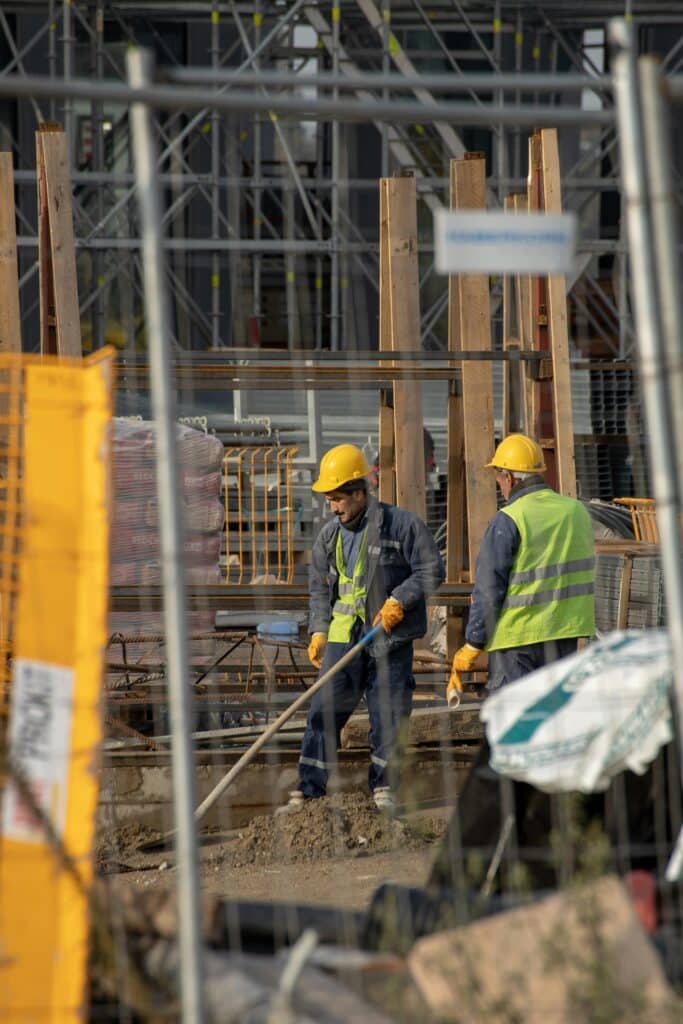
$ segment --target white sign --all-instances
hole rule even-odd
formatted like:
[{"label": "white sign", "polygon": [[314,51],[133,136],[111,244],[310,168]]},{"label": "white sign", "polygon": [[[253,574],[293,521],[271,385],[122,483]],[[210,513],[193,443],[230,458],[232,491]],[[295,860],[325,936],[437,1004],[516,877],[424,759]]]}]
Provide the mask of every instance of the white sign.
[{"label": "white sign", "polygon": [[[13,665],[9,735],[9,752],[11,764],[16,765],[30,789],[36,804],[51,822],[56,834],[62,836],[65,819],[73,702],[74,673],[71,668],[18,658]],[[2,819],[2,834],[11,839],[31,843],[42,843],[46,841],[45,831],[22,796],[16,783],[10,778],[5,789]]]},{"label": "white sign", "polygon": [[571,273],[574,264],[576,243],[576,218],[574,214],[510,213],[495,211],[458,211],[438,210],[435,215],[435,261],[437,272],[445,274],[459,273],[510,274],[528,273],[545,275]]}]

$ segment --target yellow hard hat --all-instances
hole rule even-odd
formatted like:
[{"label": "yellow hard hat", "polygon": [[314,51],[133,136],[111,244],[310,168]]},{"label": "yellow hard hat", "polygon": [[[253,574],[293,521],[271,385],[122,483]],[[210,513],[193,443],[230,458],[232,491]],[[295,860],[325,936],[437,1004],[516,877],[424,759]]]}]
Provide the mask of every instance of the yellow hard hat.
[{"label": "yellow hard hat", "polygon": [[521,434],[510,434],[502,440],[496,449],[493,459],[485,466],[521,472],[543,472],[546,468],[543,452],[539,444],[528,436]]},{"label": "yellow hard hat", "polygon": [[348,444],[343,444],[335,447],[325,453],[321,460],[319,470],[319,477],[312,485],[313,492],[328,493],[351,481],[363,479],[370,472],[370,468],[361,449],[354,445]]}]

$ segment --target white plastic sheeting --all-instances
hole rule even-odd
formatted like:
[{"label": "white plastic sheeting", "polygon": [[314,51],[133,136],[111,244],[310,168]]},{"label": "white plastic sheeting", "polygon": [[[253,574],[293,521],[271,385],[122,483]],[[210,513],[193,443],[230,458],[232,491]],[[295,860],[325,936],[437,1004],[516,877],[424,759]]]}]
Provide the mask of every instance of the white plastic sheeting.
[{"label": "white plastic sheeting", "polygon": [[672,660],[670,643],[666,630],[631,630],[614,632],[567,658],[551,664],[496,692],[485,702],[481,714],[491,751],[491,765],[497,772],[549,792],[573,791],[594,792],[606,789],[612,777],[627,768],[641,775],[673,735],[669,698],[672,681]]}]

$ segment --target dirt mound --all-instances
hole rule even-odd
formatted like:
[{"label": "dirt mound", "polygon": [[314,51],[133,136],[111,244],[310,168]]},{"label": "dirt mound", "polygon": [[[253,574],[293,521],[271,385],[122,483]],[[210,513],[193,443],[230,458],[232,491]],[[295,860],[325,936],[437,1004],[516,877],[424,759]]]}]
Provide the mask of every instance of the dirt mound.
[{"label": "dirt mound", "polygon": [[306,801],[302,810],[292,815],[257,817],[217,856],[214,862],[227,862],[236,867],[280,861],[287,863],[314,861],[323,858],[360,855],[402,849],[417,849],[443,835],[444,824],[438,820],[421,822],[419,826],[410,826],[379,813],[370,797],[363,794],[346,794]]},{"label": "dirt mound", "polygon": [[160,839],[162,834],[157,830],[149,826],[134,822],[98,833],[95,854],[96,863],[101,863],[127,855],[135,851],[140,844]]}]

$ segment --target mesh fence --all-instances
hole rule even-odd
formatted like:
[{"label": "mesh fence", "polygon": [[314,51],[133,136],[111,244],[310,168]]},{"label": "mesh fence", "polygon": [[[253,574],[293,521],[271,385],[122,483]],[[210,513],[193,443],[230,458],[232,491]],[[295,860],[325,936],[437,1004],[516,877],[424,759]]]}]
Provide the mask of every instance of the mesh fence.
[{"label": "mesh fence", "polygon": [[[448,583],[428,601],[427,632],[401,664],[381,650],[359,653],[342,686],[332,681],[315,708],[326,741],[319,756],[304,748],[311,723],[307,694],[321,672],[307,657],[310,592],[303,586],[314,540],[325,521],[309,495],[315,467],[292,445],[217,446],[183,428],[178,435],[184,494],[190,687],[197,799],[203,802],[256,742],[263,746],[197,822],[209,1020],[265,1019],[286,1005],[303,1020],[450,1020],[454,1004],[462,1020],[592,1019],[606,1005],[614,1020],[677,1020],[675,986],[681,980],[681,892],[665,877],[682,821],[678,744],[670,732],[638,772],[619,769],[595,792],[547,792],[518,773],[503,771],[499,738],[486,731],[486,662],[465,679],[458,708],[448,708],[444,694],[450,668],[446,632],[466,616],[470,590]],[[177,1019],[179,962],[170,713],[161,597],[153,429],[140,420],[120,431],[129,440],[114,458],[111,499],[111,602],[101,703],[104,725],[92,886],[86,883],[91,949],[87,986],[91,1020]],[[25,521],[23,364],[9,360],[4,371],[1,574],[4,686],[9,680],[22,525]],[[609,639],[618,625],[645,626],[661,645],[664,614],[660,563],[630,539],[598,555],[599,623]],[[666,686],[660,680],[631,708],[626,684],[612,681],[571,729],[562,727],[554,739],[571,747],[601,719],[614,721],[630,707],[627,730],[651,722],[653,736],[666,718]],[[299,784],[302,758],[326,774],[326,789],[292,814],[276,814]],[[193,576],[194,541],[222,530],[222,546],[212,550],[212,582]],[[378,808],[370,790],[379,763],[397,804],[393,815]],[[551,709],[580,687],[581,666],[547,697]],[[528,726],[548,710],[526,700],[527,684],[520,684],[519,718]],[[268,728],[299,699],[302,706],[264,743]],[[290,990],[284,982],[299,957],[307,962]],[[386,751],[378,750],[377,731],[396,732]],[[395,564],[397,547],[384,551],[387,572]]]}]

